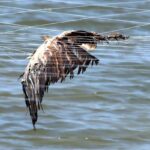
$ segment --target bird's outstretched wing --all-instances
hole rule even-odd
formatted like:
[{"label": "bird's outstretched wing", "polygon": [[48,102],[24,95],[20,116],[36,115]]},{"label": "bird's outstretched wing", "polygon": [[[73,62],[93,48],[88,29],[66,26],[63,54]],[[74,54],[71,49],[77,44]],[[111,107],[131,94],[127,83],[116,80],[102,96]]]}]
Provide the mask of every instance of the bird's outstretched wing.
[{"label": "bird's outstretched wing", "polygon": [[97,42],[103,41],[107,41],[111,39],[115,39],[117,40],[121,39],[125,39],[125,36],[117,33],[116,36],[114,34],[109,36],[104,36],[94,32],[78,31],[68,31],[70,32],[65,32],[53,38],[46,37],[44,42],[34,53],[31,57],[23,75],[22,76],[22,86],[25,98],[26,106],[28,107],[34,128],[38,118],[38,110],[42,109],[42,104],[41,106],[42,101],[45,91],[48,91],[48,87],[50,84],[58,82],[58,81],[63,82],[68,75],[71,80],[74,76],[74,70],[77,69],[77,74],[84,73],[89,65],[97,65],[99,61],[96,57],[87,52],[83,45],[87,45],[92,48],[96,46]]}]

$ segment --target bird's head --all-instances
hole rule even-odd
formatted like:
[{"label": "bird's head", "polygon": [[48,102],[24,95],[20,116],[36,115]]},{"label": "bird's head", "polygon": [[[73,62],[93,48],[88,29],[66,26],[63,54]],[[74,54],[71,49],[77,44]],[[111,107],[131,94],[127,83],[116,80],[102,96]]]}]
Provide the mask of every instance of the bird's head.
[{"label": "bird's head", "polygon": [[52,37],[47,35],[45,35],[41,37],[44,41],[46,41],[52,39]]}]

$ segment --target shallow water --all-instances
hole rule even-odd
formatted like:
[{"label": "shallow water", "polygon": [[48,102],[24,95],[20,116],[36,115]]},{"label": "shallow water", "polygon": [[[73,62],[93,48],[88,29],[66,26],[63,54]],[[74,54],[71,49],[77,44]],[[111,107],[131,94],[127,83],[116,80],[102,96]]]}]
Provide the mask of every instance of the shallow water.
[{"label": "shallow water", "polygon": [[[47,0],[43,1],[29,0],[24,1],[20,0],[6,1],[0,0],[0,47],[1,51],[0,56],[0,98],[0,149],[19,150],[33,149],[54,150],[78,149],[125,150],[131,149],[134,150],[150,150],[150,144],[150,64],[149,38],[150,36],[150,1],[126,1],[121,2],[117,0],[98,1],[96,0],[78,0],[74,1],[64,0]],[[113,31],[118,31],[130,36],[130,39],[124,42],[112,42],[109,44],[98,45],[98,49],[92,53],[101,60],[100,65],[91,68],[83,75],[77,77],[72,80],[67,79],[63,84],[60,83],[50,86],[49,93],[45,95],[43,102],[44,112],[40,111],[36,132],[32,130],[32,126],[29,115],[26,110],[20,82],[17,77],[23,72],[27,62],[26,57],[38,47],[42,42],[41,35],[49,35],[53,36],[65,30],[71,30],[76,29],[90,30],[102,33],[109,33]]]}]

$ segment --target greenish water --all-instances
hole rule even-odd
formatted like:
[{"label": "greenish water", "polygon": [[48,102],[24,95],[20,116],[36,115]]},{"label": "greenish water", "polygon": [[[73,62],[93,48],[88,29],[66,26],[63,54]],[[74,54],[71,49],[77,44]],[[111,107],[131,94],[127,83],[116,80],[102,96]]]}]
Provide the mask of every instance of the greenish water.
[{"label": "greenish water", "polygon": [[[108,1],[100,0],[78,0],[74,1],[64,0],[47,0],[43,1],[29,0],[24,1],[22,0],[0,0],[0,84],[0,150],[17,150],[37,149],[48,150],[77,150],[83,149],[112,150],[150,150],[150,53],[150,1],[143,1],[137,0],[130,1],[106,0]],[[63,84],[59,83],[51,86],[48,94],[45,95],[43,103],[44,107],[44,112],[40,111],[36,132],[32,130],[32,126],[29,115],[26,110],[20,82],[17,77],[23,72],[27,62],[26,57],[38,47],[42,43],[41,36],[46,35],[55,36],[63,30],[81,29],[103,33],[108,33],[116,30],[130,36],[130,39],[124,42],[113,42],[109,44],[98,45],[97,49],[93,54],[101,60],[101,64],[95,67],[90,68],[85,74],[77,77],[72,80],[67,80]]]}]

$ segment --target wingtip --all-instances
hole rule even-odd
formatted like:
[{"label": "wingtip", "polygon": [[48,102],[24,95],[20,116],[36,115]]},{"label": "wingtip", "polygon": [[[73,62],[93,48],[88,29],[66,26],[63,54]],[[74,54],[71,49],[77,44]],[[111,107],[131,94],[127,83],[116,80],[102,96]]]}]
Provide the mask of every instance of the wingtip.
[{"label": "wingtip", "polygon": [[36,131],[36,129],[35,122],[32,121],[33,126],[33,130]]},{"label": "wingtip", "polygon": [[114,32],[110,33],[108,36],[107,34],[107,39],[110,40],[125,40],[129,38],[129,36],[122,34],[118,32]]}]

